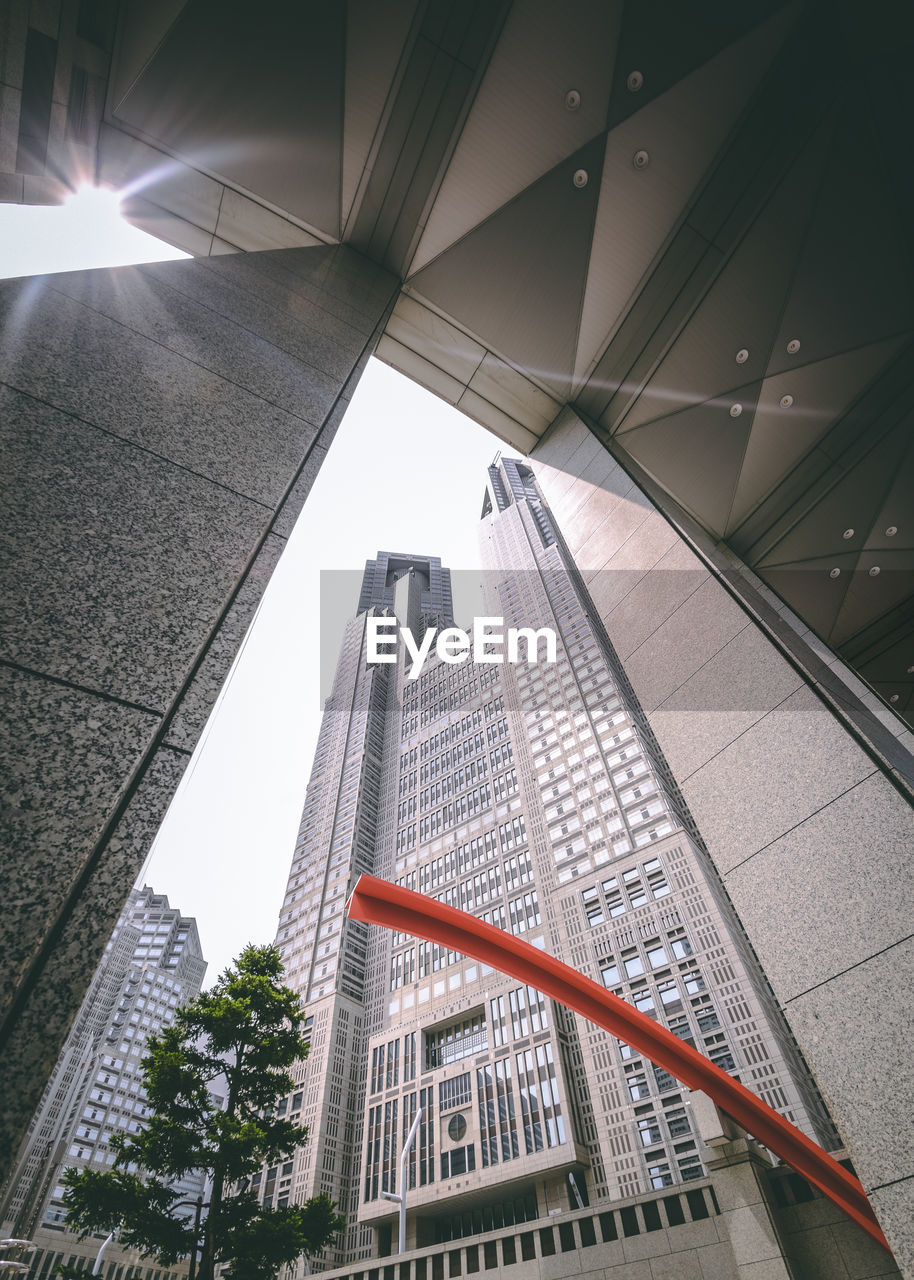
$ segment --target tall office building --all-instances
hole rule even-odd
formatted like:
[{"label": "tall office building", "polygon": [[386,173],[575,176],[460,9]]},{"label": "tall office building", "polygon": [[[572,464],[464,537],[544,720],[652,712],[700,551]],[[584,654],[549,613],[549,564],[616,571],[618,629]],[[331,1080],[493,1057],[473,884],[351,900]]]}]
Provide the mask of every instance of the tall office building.
[{"label": "tall office building", "polygon": [[[96,1256],[102,1240],[91,1238],[81,1243],[64,1226],[61,1175],[65,1168],[105,1170],[113,1165],[115,1154],[109,1145],[113,1135],[140,1132],[149,1113],[140,1062],[146,1051],[146,1039],[172,1023],[178,1007],[199,993],[206,970],[195,921],[169,905],[168,898],[145,887],[131,893],[32,1121],[18,1159],[4,1189],[0,1217],[3,1235],[31,1238],[37,1245],[31,1269],[36,1280],[46,1280],[60,1262],[80,1265]],[[132,1251],[121,1251],[115,1243],[106,1250],[102,1275],[120,1280],[162,1280],[170,1275]],[[203,1192],[203,1174],[191,1173],[174,1185],[190,1202]],[[187,1268],[174,1268],[175,1276]]]},{"label": "tall office building", "polygon": [[505,459],[490,469],[481,527],[487,611],[510,627],[550,628],[558,638],[554,663],[541,650],[520,663],[448,663],[431,654],[416,680],[401,645],[394,665],[366,662],[369,617],[392,614],[415,635],[452,623],[450,574],[430,557],[382,553],[366,565],[357,614],[347,625],[331,696],[326,705],[277,940],[311,1020],[311,1051],[283,1108],[311,1127],[311,1138],[293,1160],[262,1173],[263,1198],[277,1204],[327,1190],[350,1217],[347,1233],[323,1264],[340,1266],[392,1252],[402,1144],[419,1108],[422,1121],[407,1160],[407,1248],[417,1249],[522,1224],[546,1224],[586,1206],[602,1207],[698,1182],[707,1175],[686,1088],[625,1045],[525,986],[445,947],[346,920],[344,899],[363,870],[461,908],[550,952],[623,997],[728,1070],[816,1140],[838,1146],[830,1123],[529,468]]}]

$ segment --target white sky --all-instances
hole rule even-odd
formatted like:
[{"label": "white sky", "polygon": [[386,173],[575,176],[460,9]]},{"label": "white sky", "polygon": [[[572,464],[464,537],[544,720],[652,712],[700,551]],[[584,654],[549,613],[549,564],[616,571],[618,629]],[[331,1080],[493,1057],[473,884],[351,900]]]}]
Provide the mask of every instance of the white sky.
[{"label": "white sky", "polygon": [[[274,937],[321,715],[318,654],[320,570],[358,570],[380,550],[436,555],[451,569],[475,569],[479,564],[476,536],[487,466],[502,444],[489,432],[385,365],[372,360],[363,376],[180,787],[154,845],[143,878],[184,913],[197,917],[210,984],[247,942],[266,942]],[[0,206],[0,277],[189,256],[122,222],[111,195],[89,192],[60,207]]]}]

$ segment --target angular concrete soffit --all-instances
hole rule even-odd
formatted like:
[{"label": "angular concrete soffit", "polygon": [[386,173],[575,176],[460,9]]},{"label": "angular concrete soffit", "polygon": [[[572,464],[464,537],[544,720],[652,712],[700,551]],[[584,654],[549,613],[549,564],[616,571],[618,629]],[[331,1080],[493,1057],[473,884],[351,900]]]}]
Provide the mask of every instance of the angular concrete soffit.
[{"label": "angular concrete soffit", "polygon": [[515,448],[525,453],[532,449],[562,408],[559,402],[487,346],[415,297],[403,292],[399,298],[375,354],[384,361],[457,408]]}]

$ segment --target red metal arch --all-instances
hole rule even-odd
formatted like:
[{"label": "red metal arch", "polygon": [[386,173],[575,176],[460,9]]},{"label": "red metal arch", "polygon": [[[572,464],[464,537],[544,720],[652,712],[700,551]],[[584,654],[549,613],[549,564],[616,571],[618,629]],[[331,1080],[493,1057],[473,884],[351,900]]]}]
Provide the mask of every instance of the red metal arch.
[{"label": "red metal arch", "polygon": [[814,1142],[726,1072],[655,1021],[552,956],[470,914],[372,876],[361,875],[347,904],[348,916],[432,941],[474,958],[545,993],[621,1039],[692,1089],[705,1092],[737,1123],[818,1188],[881,1245],[890,1251],[860,1182]]}]

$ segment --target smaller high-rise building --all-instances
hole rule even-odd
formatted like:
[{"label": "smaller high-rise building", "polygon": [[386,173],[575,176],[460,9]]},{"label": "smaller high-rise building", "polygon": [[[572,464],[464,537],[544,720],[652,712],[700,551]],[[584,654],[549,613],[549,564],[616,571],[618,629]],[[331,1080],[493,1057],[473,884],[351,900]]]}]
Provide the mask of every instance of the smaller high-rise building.
[{"label": "smaller high-rise building", "polygon": [[[47,1280],[59,1263],[83,1265],[82,1260],[96,1255],[102,1241],[91,1238],[81,1243],[64,1226],[62,1172],[68,1168],[110,1169],[116,1157],[110,1141],[116,1133],[133,1134],[141,1130],[149,1112],[141,1065],[147,1038],[171,1024],[178,1008],[199,993],[206,970],[195,921],[169,905],[168,898],[147,887],[133,891],[123,911],[31,1123],[13,1170],[0,1195],[0,1229],[5,1236],[28,1238],[36,1243],[31,1272],[35,1280]],[[185,1268],[167,1272],[112,1244],[105,1252],[102,1276],[128,1280],[174,1280]],[[203,1192],[204,1174],[190,1174],[175,1184],[193,1215],[193,1203]]]}]

